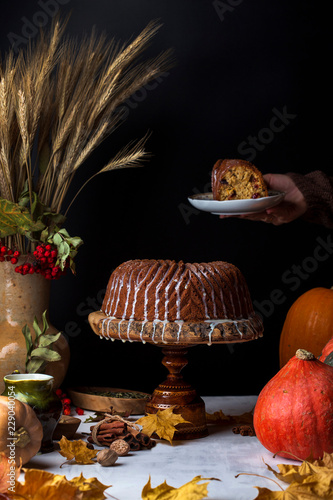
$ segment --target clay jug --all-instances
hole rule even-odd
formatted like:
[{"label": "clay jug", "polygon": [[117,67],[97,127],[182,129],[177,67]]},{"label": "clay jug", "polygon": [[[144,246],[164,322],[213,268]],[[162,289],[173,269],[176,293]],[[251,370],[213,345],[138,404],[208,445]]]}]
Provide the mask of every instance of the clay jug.
[{"label": "clay jug", "polygon": [[[45,310],[49,311],[50,291],[51,281],[38,274],[21,275],[15,272],[15,266],[8,262],[0,262],[0,394],[4,389],[3,377],[17,370],[21,373],[25,373],[26,347],[22,329],[27,323],[33,337],[34,331],[32,325],[35,315],[40,326],[42,324],[42,315]],[[56,351],[61,355],[61,360],[49,363],[43,372],[54,377],[54,389],[58,388],[64,379],[68,368],[70,354],[68,342],[62,334],[53,346]],[[60,330],[51,325],[47,317],[49,325],[48,334],[55,334]],[[24,256],[19,258],[24,262]]]}]

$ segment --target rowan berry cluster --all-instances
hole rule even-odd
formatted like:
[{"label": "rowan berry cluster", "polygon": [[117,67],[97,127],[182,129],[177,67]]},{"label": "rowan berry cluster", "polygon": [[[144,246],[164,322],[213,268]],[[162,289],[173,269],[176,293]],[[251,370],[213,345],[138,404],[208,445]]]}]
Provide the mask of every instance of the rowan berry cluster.
[{"label": "rowan berry cluster", "polygon": [[0,262],[9,261],[14,265],[17,264],[20,253],[19,251],[15,251],[11,249],[4,245],[0,247]]},{"label": "rowan berry cluster", "polygon": [[[44,243],[37,246],[35,251],[33,253],[32,262],[27,261],[15,267],[15,272],[16,272],[22,275],[33,274],[41,274],[45,278],[51,280],[59,279],[62,275],[66,274],[67,268],[69,265],[69,259],[68,257],[65,263],[65,268],[62,270],[60,266],[56,265],[58,256],[58,249],[53,245]],[[20,251],[15,251],[5,246],[0,246],[0,262],[9,261],[15,266],[18,262],[18,258],[20,255]]]},{"label": "rowan berry cluster", "polygon": [[[63,414],[66,415],[71,415],[71,407],[72,401],[60,388],[55,391],[57,395],[61,400],[63,408]],[[85,413],[84,412],[81,408],[77,407],[76,406],[75,410],[78,415],[82,415]]]}]

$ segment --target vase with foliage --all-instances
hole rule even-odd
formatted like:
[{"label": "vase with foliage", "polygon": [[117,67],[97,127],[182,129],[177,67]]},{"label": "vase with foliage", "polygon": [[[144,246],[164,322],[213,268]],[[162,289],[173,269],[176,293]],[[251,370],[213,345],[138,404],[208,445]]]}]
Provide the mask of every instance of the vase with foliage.
[{"label": "vase with foliage", "polygon": [[[170,50],[165,51],[150,59],[142,60],[142,54],[160,27],[156,22],[150,22],[134,40],[124,44],[107,40],[106,35],[97,35],[95,30],[79,42],[65,35],[66,23],[57,18],[48,33],[41,32],[40,37],[16,55],[12,49],[0,62],[0,288],[3,300],[0,312],[0,360],[6,359],[10,342],[4,333],[5,325],[12,331],[12,343],[24,341],[21,328],[27,323],[32,323],[35,314],[41,322],[41,314],[45,309],[45,304],[36,311],[28,303],[30,295],[48,296],[50,283],[69,271],[75,272],[75,257],[82,242],[80,236],[70,236],[64,226],[69,208],[83,187],[95,176],[117,169],[137,166],[146,156],[145,146],[147,134],[141,139],[125,145],[112,159],[83,183],[71,200],[67,200],[66,195],[76,173],[90,155],[124,120],[124,101],[140,88],[166,71],[170,63]],[[23,317],[13,319],[14,308],[23,306],[18,299],[18,287],[28,286],[35,292],[24,294]],[[39,291],[39,282],[43,282],[48,291]]]}]

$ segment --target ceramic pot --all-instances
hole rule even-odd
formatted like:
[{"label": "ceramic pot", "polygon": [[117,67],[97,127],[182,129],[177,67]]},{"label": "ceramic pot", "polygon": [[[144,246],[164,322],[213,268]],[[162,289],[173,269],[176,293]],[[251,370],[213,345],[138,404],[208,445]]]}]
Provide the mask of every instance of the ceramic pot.
[{"label": "ceramic pot", "polygon": [[5,397],[15,391],[15,398],[24,403],[28,404],[34,411],[43,427],[43,437],[40,450],[43,454],[54,450],[54,445],[52,439],[53,434],[62,413],[62,403],[60,399],[55,393],[53,389],[53,384],[54,380],[51,375],[38,374],[13,374],[4,376],[5,390],[3,394]]},{"label": "ceramic pot", "polygon": [[[25,373],[26,349],[25,340],[21,330],[27,323],[33,336],[34,331],[32,325],[35,315],[40,325],[42,324],[42,315],[44,311],[49,309],[51,281],[38,274],[27,275],[23,276],[15,272],[15,266],[8,262],[1,262],[0,267],[0,393],[4,390],[3,377],[17,369],[20,373]],[[61,360],[48,363],[44,372],[54,377],[54,388],[59,387],[65,377],[68,367],[70,355],[68,343],[65,337],[61,335],[57,342],[53,343],[53,347],[61,356]],[[47,333],[54,334],[60,331],[51,324]],[[20,257],[19,263],[24,263],[24,257]]]}]

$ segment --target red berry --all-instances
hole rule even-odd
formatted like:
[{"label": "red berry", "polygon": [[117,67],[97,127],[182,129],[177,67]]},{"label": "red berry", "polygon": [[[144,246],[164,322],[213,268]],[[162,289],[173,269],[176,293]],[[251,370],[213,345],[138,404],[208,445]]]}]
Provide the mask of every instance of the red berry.
[{"label": "red berry", "polygon": [[1,255],[0,256],[0,262],[4,262],[5,261],[5,257]]},{"label": "red berry", "polygon": [[3,252],[3,254],[7,253],[7,249],[8,250],[6,246],[2,246],[0,250],[2,254]]},{"label": "red berry", "polygon": [[19,257],[20,256],[20,252],[19,251],[15,251],[13,255],[13,257]]},{"label": "red berry", "polygon": [[64,405],[69,405],[71,404],[71,400],[68,398],[64,398],[62,401]]},{"label": "red berry", "polygon": [[84,414],[84,410],[78,407],[76,409],[76,413],[79,415],[83,415]]},{"label": "red berry", "polygon": [[18,260],[16,257],[12,257],[14,258],[11,258],[11,262],[13,265],[17,264]]},{"label": "red berry", "polygon": [[71,409],[69,408],[64,408],[63,410],[63,414],[66,415],[70,415],[71,413]]},{"label": "red berry", "polygon": [[9,256],[13,254],[13,252],[10,248],[7,252],[7,256],[8,254]]},{"label": "red berry", "polygon": [[60,388],[55,391],[55,392],[58,397],[61,397],[62,393],[62,391]]}]

